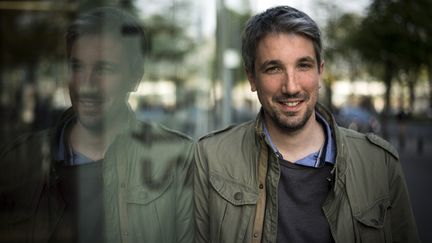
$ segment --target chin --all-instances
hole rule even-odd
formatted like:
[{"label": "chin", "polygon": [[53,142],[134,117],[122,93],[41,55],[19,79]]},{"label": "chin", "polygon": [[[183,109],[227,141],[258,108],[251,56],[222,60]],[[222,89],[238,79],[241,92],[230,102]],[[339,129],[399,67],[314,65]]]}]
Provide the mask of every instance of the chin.
[{"label": "chin", "polygon": [[78,120],[82,126],[88,130],[93,131],[102,131],[105,126],[105,120],[100,117],[90,117],[80,116],[79,115]]},{"label": "chin", "polygon": [[275,114],[272,116],[270,116],[274,124],[280,129],[285,131],[292,132],[300,130],[306,125],[311,118],[312,113],[310,112],[298,112],[300,113],[292,114],[287,114],[283,113]]}]

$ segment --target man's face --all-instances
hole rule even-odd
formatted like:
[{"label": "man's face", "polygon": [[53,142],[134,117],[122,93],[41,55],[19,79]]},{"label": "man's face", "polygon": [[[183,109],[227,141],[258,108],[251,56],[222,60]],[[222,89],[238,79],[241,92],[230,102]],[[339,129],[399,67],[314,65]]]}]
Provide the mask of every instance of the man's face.
[{"label": "man's face", "polygon": [[315,118],[314,109],[317,101],[319,86],[319,82],[323,69],[323,63],[319,64],[317,62],[312,41],[300,35],[292,34],[279,33],[268,35],[260,41],[257,47],[256,59],[254,64],[255,74],[247,72],[252,91],[257,91],[259,100],[263,107],[267,126],[286,131],[296,131],[301,129],[310,121]]},{"label": "man's face", "polygon": [[128,91],[128,85],[130,77],[130,72],[128,66],[127,58],[122,45],[112,37],[105,35],[84,35],[76,40],[72,46],[69,60],[69,69],[70,73],[69,80],[69,89],[72,105],[77,114],[79,122],[85,127],[92,130],[100,129],[104,126],[106,121],[110,121],[115,118],[115,115],[125,104]]}]

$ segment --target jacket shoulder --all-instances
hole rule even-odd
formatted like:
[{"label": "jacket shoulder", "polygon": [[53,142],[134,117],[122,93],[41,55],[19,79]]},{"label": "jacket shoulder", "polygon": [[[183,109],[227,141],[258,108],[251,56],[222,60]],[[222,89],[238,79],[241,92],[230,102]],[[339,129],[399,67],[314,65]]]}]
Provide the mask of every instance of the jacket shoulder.
[{"label": "jacket shoulder", "polygon": [[387,141],[377,135],[373,133],[367,133],[366,136],[367,140],[371,143],[375,145],[380,147],[388,152],[397,159],[399,159],[399,155],[396,149]]},{"label": "jacket shoulder", "polygon": [[152,123],[153,128],[157,131],[159,131],[166,136],[171,137],[177,137],[178,139],[192,141],[192,138],[185,134],[181,132],[167,127],[161,124],[157,123]]},{"label": "jacket shoulder", "polygon": [[234,127],[234,125],[230,125],[230,126],[217,130],[212,131],[202,136],[198,139],[199,141],[203,140],[220,135],[221,135],[230,130]]},{"label": "jacket shoulder", "polygon": [[394,158],[399,159],[399,155],[397,151],[390,143],[379,136],[373,133],[367,133],[365,134],[357,132],[353,130],[344,128],[340,128],[341,133],[346,137],[352,139],[365,141],[368,144],[383,150],[392,155]]},{"label": "jacket shoulder", "polygon": [[166,142],[170,143],[172,142],[177,143],[179,142],[184,143],[188,143],[193,144],[193,139],[182,132],[171,129],[161,124],[153,122],[138,121],[138,124],[132,128],[132,136],[136,139],[147,142]]},{"label": "jacket shoulder", "polygon": [[246,122],[241,124],[235,125],[231,125],[221,129],[213,131],[199,138],[198,141],[202,141],[216,139],[221,139],[233,136],[238,136],[240,132],[241,133],[244,133],[253,123],[253,121],[249,121],[251,122]]}]

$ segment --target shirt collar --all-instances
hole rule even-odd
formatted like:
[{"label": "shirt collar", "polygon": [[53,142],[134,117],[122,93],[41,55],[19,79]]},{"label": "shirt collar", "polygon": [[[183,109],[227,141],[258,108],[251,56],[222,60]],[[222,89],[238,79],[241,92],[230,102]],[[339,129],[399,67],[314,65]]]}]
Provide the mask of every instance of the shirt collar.
[{"label": "shirt collar", "polygon": [[[69,165],[71,166],[85,164],[97,161],[95,161],[78,152],[73,150],[69,143],[67,139],[67,134],[68,130],[72,124],[77,120],[76,116],[73,111],[73,109],[70,109],[65,112],[65,116],[60,123],[58,133],[59,134],[58,139],[56,142],[54,157],[55,160],[60,161],[64,161],[65,165]],[[124,122],[119,129],[118,133],[126,133],[131,127],[136,127],[140,124],[136,123],[135,114],[132,110],[128,104],[125,108],[121,111],[125,113],[118,114],[124,118]]]},{"label": "shirt collar", "polygon": [[318,121],[323,125],[325,132],[326,137],[325,148],[325,154],[324,161],[328,163],[334,164],[335,162],[335,154],[336,156],[335,144],[334,139],[332,134],[332,130],[329,124],[324,118],[322,115],[317,112],[316,113],[317,121]]},{"label": "shirt collar", "polygon": [[[315,112],[316,116],[316,120],[322,125],[325,133],[325,141],[323,146],[320,150],[313,153],[295,162],[295,163],[310,167],[321,167],[323,164],[323,162],[333,164],[335,163],[335,146],[331,128],[328,122],[317,112]],[[264,121],[262,123],[264,133],[270,146],[276,155],[279,159],[283,159],[282,155],[278,150],[276,146],[272,141],[270,135]]]},{"label": "shirt collar", "polygon": [[58,161],[64,161],[64,164],[68,166],[73,166],[85,164],[90,163],[95,161],[83,155],[78,152],[73,150],[73,149],[68,142],[66,135],[69,126],[75,121],[75,117],[70,117],[69,119],[65,121],[60,131],[59,141],[58,139],[57,144],[58,142],[57,150],[55,154],[55,159]]}]

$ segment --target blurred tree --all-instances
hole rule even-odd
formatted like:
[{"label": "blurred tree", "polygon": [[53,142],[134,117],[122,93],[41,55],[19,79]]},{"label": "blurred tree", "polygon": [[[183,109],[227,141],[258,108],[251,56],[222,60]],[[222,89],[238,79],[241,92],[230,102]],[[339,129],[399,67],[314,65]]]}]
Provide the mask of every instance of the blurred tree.
[{"label": "blurred tree", "polygon": [[[68,14],[75,9],[75,5],[70,3],[62,2],[32,1],[30,2],[18,1],[11,2],[1,4],[0,13],[0,24],[1,28],[0,49],[0,108],[2,120],[0,125],[2,132],[1,136],[6,139],[16,136],[16,133],[21,133],[27,131],[25,129],[31,129],[31,122],[35,120],[31,108],[36,107],[39,100],[37,92],[33,92],[38,82],[40,64],[43,62],[58,63],[62,56],[63,52],[63,32],[68,20]],[[24,117],[22,111],[28,109],[30,116]],[[24,93],[30,90],[33,95],[24,96]],[[12,79],[13,74],[19,78]]]},{"label": "blurred tree", "polygon": [[[390,97],[392,85],[392,81],[399,75],[403,74],[410,90],[410,101],[414,102],[415,98],[414,88],[421,66],[430,54],[425,54],[426,46],[431,44],[425,42],[424,33],[424,28],[430,24],[430,0],[424,0],[414,1],[408,0],[374,0],[368,10],[367,16],[362,21],[360,25],[359,31],[354,34],[353,40],[353,46],[360,52],[362,57],[370,64],[372,64],[372,73],[381,77],[384,82],[386,88],[385,97],[385,103],[383,114],[384,136],[386,136],[386,132],[385,128],[386,120],[390,113]],[[409,104],[413,107],[413,103]]]},{"label": "blurred tree", "polygon": [[351,81],[358,79],[364,69],[358,51],[353,48],[354,39],[352,33],[358,31],[362,18],[358,14],[352,13],[336,14],[340,11],[335,11],[337,12],[328,19],[327,24],[324,30],[326,43],[325,56],[328,61],[326,64],[326,77],[324,81],[328,95],[327,105],[332,108],[331,97],[331,89],[332,81],[346,76]]},{"label": "blurred tree", "polygon": [[[181,106],[189,102],[193,102],[194,96],[188,95],[184,95],[188,92],[185,84],[197,71],[198,65],[186,65],[186,60],[189,55],[193,53],[197,45],[197,41],[194,30],[196,23],[194,23],[195,17],[193,14],[196,6],[194,0],[164,0],[156,3],[158,11],[148,14],[144,18],[144,25],[148,39],[145,63],[146,68],[145,75],[149,80],[155,81],[164,79],[174,82],[176,86],[176,105]],[[202,66],[206,63],[200,63]]]},{"label": "blurred tree", "polygon": [[[147,54],[149,66],[151,62],[155,65],[160,64],[166,65],[168,63],[172,63],[171,67],[180,63],[188,53],[188,52],[192,50],[195,44],[192,38],[187,35],[184,26],[180,25],[178,22],[167,16],[162,14],[157,14],[149,17],[145,22],[145,26],[146,32],[149,38]],[[174,70],[169,68],[148,70],[148,75],[154,79],[159,78],[171,78],[177,76],[178,73]]]}]

